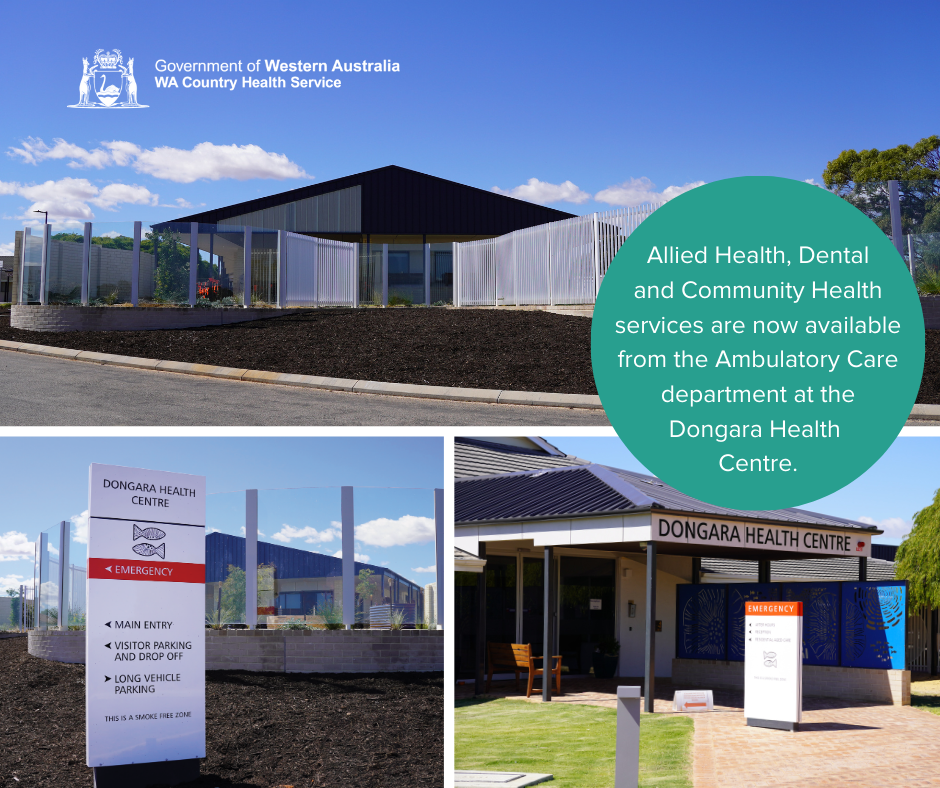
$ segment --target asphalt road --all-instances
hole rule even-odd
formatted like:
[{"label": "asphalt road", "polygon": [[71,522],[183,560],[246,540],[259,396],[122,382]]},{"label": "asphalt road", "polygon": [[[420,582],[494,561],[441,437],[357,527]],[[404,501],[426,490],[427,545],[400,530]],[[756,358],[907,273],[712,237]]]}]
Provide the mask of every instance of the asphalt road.
[{"label": "asphalt road", "polygon": [[0,423],[12,426],[465,426],[610,426],[603,411],[596,410],[500,405],[310,390],[290,387],[203,378],[181,374],[128,369],[0,350]]}]

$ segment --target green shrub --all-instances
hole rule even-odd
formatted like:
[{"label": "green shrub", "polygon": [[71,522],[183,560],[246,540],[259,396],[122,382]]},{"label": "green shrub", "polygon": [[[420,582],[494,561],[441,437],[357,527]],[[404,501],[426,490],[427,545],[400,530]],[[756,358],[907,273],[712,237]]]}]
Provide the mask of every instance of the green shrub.
[{"label": "green shrub", "polygon": [[294,630],[309,630],[310,628],[304,620],[295,618],[289,620],[285,623],[280,625],[279,629]]}]

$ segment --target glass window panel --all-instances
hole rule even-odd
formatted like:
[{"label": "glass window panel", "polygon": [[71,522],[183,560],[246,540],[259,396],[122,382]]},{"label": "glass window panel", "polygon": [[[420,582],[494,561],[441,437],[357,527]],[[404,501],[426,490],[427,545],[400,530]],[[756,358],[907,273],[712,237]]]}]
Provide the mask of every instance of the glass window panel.
[{"label": "glass window panel", "polygon": [[424,273],[425,259],[424,255],[425,249],[424,244],[389,244],[388,255],[388,285],[389,305],[404,304],[423,304],[425,300],[425,289]]},{"label": "glass window panel", "polygon": [[206,571],[205,600],[207,624],[214,627],[237,625],[244,626],[246,622],[245,611],[246,568],[245,533],[246,498],[244,491],[206,495]]},{"label": "glass window panel", "polygon": [[443,302],[450,305],[453,301],[453,249],[452,244],[430,244],[431,279],[431,304]]},{"label": "glass window panel", "polygon": [[[611,559],[586,558],[563,556],[560,560],[560,581],[559,652],[563,657],[563,664],[574,674],[588,674],[592,668],[592,653],[602,638],[614,638],[615,631],[615,561]],[[600,601],[600,609],[592,609],[591,599]]]},{"label": "glass window panel", "polygon": [[110,305],[130,303],[132,295],[133,251],[134,222],[94,223],[92,227],[92,236],[89,251],[89,281],[88,292],[89,304]]},{"label": "glass window panel", "polygon": [[81,300],[81,283],[84,242],[82,225],[76,226],[52,226],[51,231],[46,284],[48,304],[79,304]]},{"label": "glass window panel", "polygon": [[393,616],[400,617],[405,628],[436,625],[436,612],[432,603],[436,584],[434,514],[433,490],[423,489],[367,488],[358,486],[355,490],[354,520],[356,529],[355,541],[357,582],[357,620],[367,621],[370,627],[385,628],[389,626]]},{"label": "glass window panel", "polygon": [[343,624],[342,596],[341,525],[341,492],[339,488],[259,490],[259,543],[258,548],[259,580],[257,605],[259,626],[275,627],[299,620],[312,627],[321,628]]}]

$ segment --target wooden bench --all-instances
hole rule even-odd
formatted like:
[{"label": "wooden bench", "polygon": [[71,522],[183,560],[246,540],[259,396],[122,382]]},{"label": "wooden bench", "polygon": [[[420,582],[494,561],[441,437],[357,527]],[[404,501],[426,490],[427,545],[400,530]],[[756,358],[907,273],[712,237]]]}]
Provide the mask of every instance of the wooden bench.
[{"label": "wooden bench", "polygon": [[[515,675],[516,689],[519,690],[519,676],[522,671],[528,672],[527,698],[531,697],[534,678],[544,675],[544,669],[538,666],[543,664],[543,657],[532,657],[531,644],[512,644],[487,642],[487,653],[489,668],[487,680],[486,691],[489,692],[493,674],[497,668],[513,671]],[[555,691],[557,695],[561,695],[561,656],[552,656],[554,662],[551,672],[555,679]]]}]

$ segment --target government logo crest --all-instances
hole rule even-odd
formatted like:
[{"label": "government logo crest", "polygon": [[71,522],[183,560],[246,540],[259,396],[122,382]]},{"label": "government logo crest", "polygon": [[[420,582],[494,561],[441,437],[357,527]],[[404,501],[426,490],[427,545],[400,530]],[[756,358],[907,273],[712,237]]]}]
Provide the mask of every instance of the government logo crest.
[{"label": "government logo crest", "polygon": [[83,58],[83,72],[79,88],[80,95],[79,102],[68,108],[144,108],[148,105],[142,105],[137,102],[137,84],[134,74],[134,61],[132,57],[125,66],[121,50],[106,51],[99,49],[95,52],[92,65],[87,58]]}]

